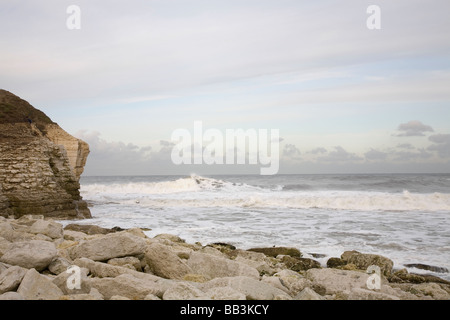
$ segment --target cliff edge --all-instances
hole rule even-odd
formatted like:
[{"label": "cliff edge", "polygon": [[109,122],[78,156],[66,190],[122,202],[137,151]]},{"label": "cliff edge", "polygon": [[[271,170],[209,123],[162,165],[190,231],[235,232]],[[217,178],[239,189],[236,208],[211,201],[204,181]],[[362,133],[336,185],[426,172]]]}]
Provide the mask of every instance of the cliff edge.
[{"label": "cliff edge", "polygon": [[91,214],[85,201],[83,201],[79,191],[79,179],[83,171],[89,152],[89,147],[87,143],[70,135],[43,113],[32,106],[28,102],[5,90],[0,89],[0,216],[13,216],[17,218],[25,214],[40,215],[60,219],[69,219],[90,218]]}]

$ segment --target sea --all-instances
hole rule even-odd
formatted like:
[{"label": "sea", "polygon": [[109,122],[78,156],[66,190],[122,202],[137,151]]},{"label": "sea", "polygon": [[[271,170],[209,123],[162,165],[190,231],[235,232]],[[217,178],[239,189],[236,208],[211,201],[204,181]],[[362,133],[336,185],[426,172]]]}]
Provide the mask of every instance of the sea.
[{"label": "sea", "polygon": [[304,257],[316,258],[324,267],[329,257],[338,257],[345,251],[350,250],[386,256],[394,261],[394,268],[400,269],[409,264],[423,264],[444,268],[438,272],[432,272],[412,267],[407,268],[409,272],[431,274],[450,280],[450,258],[450,174],[319,174],[262,176],[258,175],[237,175],[203,176],[193,174],[189,176],[85,176],[81,178],[81,196],[88,202],[93,218],[76,222],[84,224],[94,224],[105,227],[146,228],[149,238],[164,233],[175,234],[190,243],[199,242],[204,245],[217,242],[228,243],[242,249],[256,247],[287,246],[299,248]]}]

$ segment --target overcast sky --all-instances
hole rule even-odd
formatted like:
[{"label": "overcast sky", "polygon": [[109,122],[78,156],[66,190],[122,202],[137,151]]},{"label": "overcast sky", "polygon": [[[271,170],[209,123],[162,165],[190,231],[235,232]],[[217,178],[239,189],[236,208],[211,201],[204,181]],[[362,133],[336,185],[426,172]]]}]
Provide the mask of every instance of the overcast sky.
[{"label": "overcast sky", "polygon": [[[0,0],[0,87],[16,94],[44,112],[68,132],[87,141],[92,149],[84,175],[108,175],[258,173],[260,166],[236,165],[173,165],[170,156],[174,143],[171,139],[172,132],[180,127],[193,131],[194,121],[202,121],[204,128],[213,128],[225,133],[225,129],[278,129],[280,133],[280,173],[413,172],[450,172],[450,2],[446,0],[377,0],[313,1],[291,0],[141,0],[116,1],[66,0]],[[381,8],[381,30],[369,30],[367,7],[374,4]],[[72,16],[65,11],[70,4],[81,8],[80,29],[69,30],[65,22]]]}]

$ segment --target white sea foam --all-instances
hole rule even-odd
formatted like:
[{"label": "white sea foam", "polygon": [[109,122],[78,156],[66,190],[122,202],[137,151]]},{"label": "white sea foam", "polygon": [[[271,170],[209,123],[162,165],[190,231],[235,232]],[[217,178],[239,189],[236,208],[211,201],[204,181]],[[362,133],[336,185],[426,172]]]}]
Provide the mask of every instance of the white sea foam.
[{"label": "white sea foam", "polygon": [[293,190],[284,191],[280,185],[272,188],[264,188],[252,186],[244,183],[233,183],[217,179],[207,178],[193,175],[190,177],[177,179],[172,181],[152,182],[119,183],[105,184],[91,184],[82,186],[82,194],[84,198],[93,200],[114,199],[120,203],[139,202],[140,206],[159,207],[236,207],[308,209],[313,208],[343,210],[388,211],[424,210],[429,211],[450,211],[450,194],[437,193],[425,194],[410,193],[406,190],[396,193],[365,191],[328,190],[311,191]]},{"label": "white sea foam", "polygon": [[[362,252],[381,254],[392,259],[396,267],[400,268],[409,263],[421,263],[450,268],[449,262],[450,188],[445,176],[345,176],[304,176],[258,177],[246,176],[209,178],[193,175],[181,178],[161,177],[95,177],[85,180],[81,189],[83,198],[93,205],[91,209],[94,218],[79,223],[97,224],[106,227],[120,226],[124,228],[142,227],[151,228],[146,234],[153,236],[162,233],[176,234],[190,242],[227,242],[244,249],[249,247],[278,245],[295,246],[305,253],[319,253],[327,255],[320,262],[325,263],[330,256],[338,256],[346,250],[357,250]],[[450,274],[438,274],[443,277],[450,280]]]}]

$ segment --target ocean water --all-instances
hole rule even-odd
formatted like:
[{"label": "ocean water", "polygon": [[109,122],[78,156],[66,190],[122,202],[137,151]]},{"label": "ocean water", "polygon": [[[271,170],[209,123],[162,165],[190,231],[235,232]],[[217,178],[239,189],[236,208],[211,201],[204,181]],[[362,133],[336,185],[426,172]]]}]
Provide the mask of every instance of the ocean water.
[{"label": "ocean water", "polygon": [[[151,237],[161,233],[176,234],[190,243],[199,242],[205,245],[214,242],[226,242],[243,249],[265,246],[293,246],[299,248],[306,258],[317,254],[324,255],[317,259],[323,264],[331,257],[339,257],[345,250],[356,250],[366,253],[380,254],[393,259],[395,268],[403,268],[405,264],[420,263],[450,269],[450,175],[366,175],[345,175],[207,176],[133,176],[111,177],[81,177],[81,195],[89,202],[93,218],[78,223],[95,224],[105,227],[119,226],[124,228],[139,227],[151,228],[145,233]],[[409,272],[430,273],[450,280],[450,273],[433,273],[409,267]]]}]

